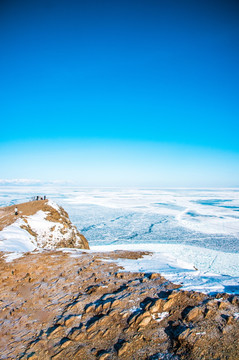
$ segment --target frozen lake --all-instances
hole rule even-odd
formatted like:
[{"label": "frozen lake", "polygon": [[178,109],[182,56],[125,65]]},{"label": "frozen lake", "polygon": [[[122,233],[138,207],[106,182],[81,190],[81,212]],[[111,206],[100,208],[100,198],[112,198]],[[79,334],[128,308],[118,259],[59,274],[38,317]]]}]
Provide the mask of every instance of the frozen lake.
[{"label": "frozen lake", "polygon": [[[66,209],[72,221],[85,236],[89,242],[91,249],[99,246],[110,249],[122,248],[154,250],[159,253],[165,252],[185,263],[191,263],[189,289],[192,283],[198,284],[195,289],[201,289],[197,279],[192,277],[192,269],[196,268],[204,277],[206,283],[205,276],[215,280],[217,275],[217,283],[226,283],[225,287],[214,287],[221,290],[230,288],[239,291],[239,189],[136,189],[102,188],[97,189],[73,187],[51,187],[1,186],[0,191],[0,205],[5,206],[30,200],[34,195],[45,195]],[[146,270],[151,267],[153,271],[160,270],[160,257],[154,256],[154,263],[146,261],[137,267]],[[187,275],[180,273],[180,282],[185,282]],[[168,269],[169,278],[176,281],[171,275]]]},{"label": "frozen lake", "polygon": [[86,237],[91,245],[102,245],[144,243],[164,243],[189,244],[226,252],[239,252],[239,189],[229,190],[187,190],[183,189],[171,190],[149,189],[95,189],[62,187],[58,188],[46,187],[45,188],[16,186],[12,187],[0,187],[0,205],[4,206],[30,200],[33,195],[40,194],[45,195],[64,207],[68,212],[73,222]]}]

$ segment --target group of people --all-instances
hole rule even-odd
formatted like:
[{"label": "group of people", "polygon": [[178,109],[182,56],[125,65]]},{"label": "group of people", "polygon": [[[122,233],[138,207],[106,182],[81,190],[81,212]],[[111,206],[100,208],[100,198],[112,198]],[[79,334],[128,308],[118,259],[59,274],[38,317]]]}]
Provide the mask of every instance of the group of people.
[{"label": "group of people", "polygon": [[44,200],[46,200],[46,195],[42,196],[36,196],[32,198],[33,201]]}]

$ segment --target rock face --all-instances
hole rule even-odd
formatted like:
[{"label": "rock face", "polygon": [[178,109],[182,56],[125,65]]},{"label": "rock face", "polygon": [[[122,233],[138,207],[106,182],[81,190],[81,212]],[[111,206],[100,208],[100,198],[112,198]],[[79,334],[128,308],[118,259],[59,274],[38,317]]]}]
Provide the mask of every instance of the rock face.
[{"label": "rock face", "polygon": [[89,249],[88,243],[84,236],[78,232],[76,228],[71,222],[65,210],[51,201],[45,200],[41,200],[20,204],[17,206],[18,210],[18,215],[15,215],[13,206],[1,208],[0,217],[0,251],[31,251],[37,248],[45,248],[52,249],[62,247],[71,247],[85,249]]},{"label": "rock face", "polygon": [[[134,256],[128,252],[100,253],[88,253],[80,252],[73,255],[54,250],[37,253],[29,253],[7,264],[0,256],[0,317],[1,335],[0,339],[1,359],[60,360],[70,359],[79,360],[118,360],[164,360],[168,359],[181,360],[205,360],[222,359],[232,360],[239,359],[239,297],[220,294],[213,297],[191,291],[181,291],[179,286],[172,284],[158,274],[136,273],[123,272],[111,259]],[[137,253],[135,257],[145,255]]]}]

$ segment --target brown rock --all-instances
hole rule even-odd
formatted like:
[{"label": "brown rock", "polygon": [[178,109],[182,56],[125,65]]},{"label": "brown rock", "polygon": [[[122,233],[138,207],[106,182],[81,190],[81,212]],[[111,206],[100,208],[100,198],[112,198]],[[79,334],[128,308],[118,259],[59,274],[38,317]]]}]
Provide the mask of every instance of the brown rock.
[{"label": "brown rock", "polygon": [[111,307],[111,302],[109,301],[107,302],[105,302],[102,307],[102,310],[105,311],[109,310]]},{"label": "brown rock", "polygon": [[156,273],[152,273],[149,278],[151,279],[149,280],[157,279],[155,278],[160,278],[160,274]]},{"label": "brown rock", "polygon": [[148,317],[145,317],[138,323],[139,327],[144,327],[148,325],[152,319],[152,317],[150,316],[146,316]]},{"label": "brown rock", "polygon": [[140,321],[141,322],[144,318],[149,317],[151,318],[151,315],[149,311],[146,311],[140,314],[141,315],[136,316],[136,322],[138,325]]},{"label": "brown rock", "polygon": [[93,312],[95,309],[95,304],[91,304],[93,305],[87,305],[87,306],[85,310],[86,313]]},{"label": "brown rock", "polygon": [[233,324],[235,320],[234,317],[235,316],[229,316],[227,322],[229,324]]},{"label": "brown rock", "polygon": [[222,310],[226,309],[230,307],[230,303],[227,301],[221,301],[219,304],[219,309]]},{"label": "brown rock", "polygon": [[205,316],[205,318],[210,319],[208,318],[213,318],[215,317],[217,313],[216,309],[211,308],[213,309],[208,308],[210,309],[206,309]]},{"label": "brown rock", "polygon": [[62,332],[64,328],[63,327],[59,325],[60,326],[58,326],[48,335],[48,339],[50,339],[54,338],[58,336],[58,334]]},{"label": "brown rock", "polygon": [[118,306],[119,306],[120,302],[121,304],[120,300],[116,299],[116,300],[112,302],[111,307],[114,308]]},{"label": "brown rock", "polygon": [[179,341],[183,341],[183,340],[187,339],[187,338],[189,335],[191,331],[189,328],[187,329],[181,333],[178,337]]},{"label": "brown rock", "polygon": [[156,300],[154,304],[149,307],[148,309],[150,312],[151,313],[161,312],[164,306],[165,302],[165,300],[161,299],[157,299],[159,300]]},{"label": "brown rock", "polygon": [[[59,360],[63,358],[62,351],[59,352],[55,355],[50,358],[54,360]],[[38,358],[37,358],[38,360],[40,359]]]},{"label": "brown rock", "polygon": [[198,320],[202,319],[204,315],[203,314],[203,310],[200,308],[196,307],[189,311],[189,312],[186,317],[186,320],[190,322],[198,321]]},{"label": "brown rock", "polygon": [[69,327],[70,326],[77,320],[77,317],[73,315],[74,316],[72,316],[65,320],[65,326]]},{"label": "brown rock", "polygon": [[[220,359],[234,360],[239,358],[238,340],[239,336],[237,298],[221,296],[216,299],[212,296],[202,295],[198,293],[175,290],[175,286],[169,282],[149,279],[143,283],[141,274],[125,273],[124,277],[115,278],[115,273],[119,271],[116,264],[102,261],[104,254],[82,253],[76,258],[60,251],[44,251],[40,253],[29,254],[10,263],[6,263],[0,253],[0,313],[1,335],[0,340],[1,358],[15,360],[20,359],[32,359],[35,355],[37,360],[60,359],[89,360],[98,359],[104,355],[106,359],[150,359],[156,354],[170,354],[171,358],[179,356],[183,360],[192,360],[201,359],[205,360]],[[28,277],[24,279],[27,272],[33,281],[28,282]],[[113,309],[109,307],[112,301],[116,301]],[[228,305],[220,309],[221,301]],[[163,309],[169,307],[170,313]],[[119,255],[124,258],[123,250]],[[48,316],[39,316],[40,312]],[[110,260],[110,252],[106,258]]]},{"label": "brown rock", "polygon": [[83,341],[81,340],[85,339],[86,335],[84,332],[80,331],[78,332],[77,330],[76,334],[73,335],[72,338],[74,341]]},{"label": "brown rock", "polygon": [[124,342],[123,344],[118,351],[118,356],[120,357],[126,353],[129,349],[130,345],[128,342]]},{"label": "brown rock", "polygon": [[67,348],[71,343],[72,345],[72,341],[68,339],[66,339],[66,340],[62,342],[61,347],[62,349]]},{"label": "brown rock", "polygon": [[178,301],[174,298],[171,299],[165,302],[163,307],[163,311],[168,311],[176,305],[174,304]]},{"label": "brown rock", "polygon": [[232,304],[235,305],[239,306],[239,296],[233,296],[232,300],[231,301]]},{"label": "brown rock", "polygon": [[107,329],[103,332],[103,335],[101,336],[106,337],[109,335],[110,331],[111,330]]},{"label": "brown rock", "polygon": [[110,359],[110,354],[111,353],[107,352],[104,351],[98,358],[98,360],[106,360]]},{"label": "brown rock", "polygon": [[94,331],[90,333],[89,333],[87,337],[88,339],[92,339],[92,338],[96,337],[96,335],[100,332],[98,331]]}]

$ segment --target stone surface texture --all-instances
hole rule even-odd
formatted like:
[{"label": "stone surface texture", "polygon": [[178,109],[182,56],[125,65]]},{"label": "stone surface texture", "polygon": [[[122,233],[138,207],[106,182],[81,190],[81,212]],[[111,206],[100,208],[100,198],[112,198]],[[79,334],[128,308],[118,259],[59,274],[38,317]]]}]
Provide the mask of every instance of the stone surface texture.
[{"label": "stone surface texture", "polygon": [[125,272],[114,263],[116,258],[138,258],[145,254],[120,251],[110,253],[87,253],[82,251],[74,255],[57,250],[44,250],[40,252],[27,253],[22,257],[6,263],[2,252],[0,260],[0,350],[0,359],[28,359],[32,360],[57,359],[73,359],[78,360],[97,359],[104,360],[127,359],[131,360],[178,359],[219,359],[232,360],[239,359],[239,297],[221,293],[213,297],[191,291],[184,291],[158,274],[136,273]]}]

